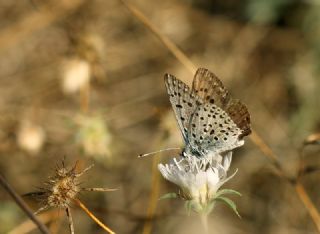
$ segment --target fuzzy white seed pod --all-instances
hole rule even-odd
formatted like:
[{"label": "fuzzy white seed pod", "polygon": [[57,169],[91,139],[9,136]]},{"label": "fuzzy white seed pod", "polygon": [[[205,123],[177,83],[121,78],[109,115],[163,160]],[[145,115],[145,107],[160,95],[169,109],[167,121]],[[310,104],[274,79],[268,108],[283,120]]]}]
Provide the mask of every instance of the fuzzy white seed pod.
[{"label": "fuzzy white seed pod", "polygon": [[86,61],[81,59],[75,58],[74,59],[70,59],[64,62],[63,66],[62,75],[62,86],[63,92],[67,94],[71,94],[77,92],[83,87],[90,81],[91,72],[91,68],[89,63]]},{"label": "fuzzy white seed pod", "polygon": [[38,153],[41,149],[45,141],[46,136],[45,132],[42,127],[28,122],[24,122],[26,123],[22,123],[18,131],[17,138],[17,142],[20,148],[24,150],[33,155]]}]

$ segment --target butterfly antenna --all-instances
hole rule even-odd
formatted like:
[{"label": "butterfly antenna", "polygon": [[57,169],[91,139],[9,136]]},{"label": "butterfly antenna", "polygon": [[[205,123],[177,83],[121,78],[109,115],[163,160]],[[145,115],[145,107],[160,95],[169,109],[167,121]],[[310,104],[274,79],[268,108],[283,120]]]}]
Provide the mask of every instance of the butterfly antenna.
[{"label": "butterfly antenna", "polygon": [[180,149],[179,150],[182,148],[166,148],[168,149],[164,149],[148,153],[144,154],[141,154],[137,157],[140,158],[152,155],[158,153],[166,151],[176,150]]}]

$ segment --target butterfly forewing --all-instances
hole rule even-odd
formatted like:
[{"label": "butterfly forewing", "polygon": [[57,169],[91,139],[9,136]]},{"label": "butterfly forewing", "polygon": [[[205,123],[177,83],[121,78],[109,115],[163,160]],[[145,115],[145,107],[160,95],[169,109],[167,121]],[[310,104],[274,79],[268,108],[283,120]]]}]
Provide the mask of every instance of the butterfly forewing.
[{"label": "butterfly forewing", "polygon": [[190,118],[193,114],[200,103],[199,97],[194,94],[186,84],[176,78],[173,75],[167,74],[165,76],[165,83],[169,98],[177,120],[179,126],[186,143],[188,140],[188,127]]},{"label": "butterfly forewing", "polygon": [[227,90],[219,79],[213,73],[208,70],[204,68],[199,68],[196,73],[194,77],[192,88],[193,91],[205,102],[212,104],[214,104],[223,109],[224,109],[230,100],[230,96]]}]

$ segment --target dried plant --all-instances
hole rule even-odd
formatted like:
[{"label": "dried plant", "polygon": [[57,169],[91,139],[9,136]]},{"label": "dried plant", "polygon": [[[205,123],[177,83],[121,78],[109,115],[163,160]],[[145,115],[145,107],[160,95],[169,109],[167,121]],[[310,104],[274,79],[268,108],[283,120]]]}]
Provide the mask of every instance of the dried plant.
[{"label": "dried plant", "polygon": [[70,168],[66,167],[64,160],[60,164],[56,166],[54,175],[49,177],[42,187],[39,188],[39,191],[30,193],[25,195],[38,197],[42,205],[34,214],[37,214],[50,208],[56,208],[65,209],[69,222],[70,233],[74,233],[74,228],[73,221],[70,208],[72,204],[76,204],[80,207],[104,229],[110,233],[115,233],[95,217],[84,205],[81,201],[77,198],[80,193],[84,191],[92,191],[105,192],[114,191],[117,189],[99,188],[89,188],[81,187],[81,182],[79,178],[90,169],[94,166],[92,165],[79,172],[77,170],[78,162],[76,162],[74,166]]}]

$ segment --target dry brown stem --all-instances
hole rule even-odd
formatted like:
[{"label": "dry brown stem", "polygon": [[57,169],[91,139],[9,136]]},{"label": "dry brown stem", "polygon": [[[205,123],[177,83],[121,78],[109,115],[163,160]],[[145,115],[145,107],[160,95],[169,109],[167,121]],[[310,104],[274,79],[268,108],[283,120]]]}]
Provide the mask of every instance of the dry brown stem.
[{"label": "dry brown stem", "polygon": [[0,185],[6,190],[16,203],[25,213],[38,227],[41,233],[45,233],[45,234],[49,233],[49,231],[45,225],[40,221],[38,219],[33,213],[32,211],[23,200],[13,189],[10,184],[6,181],[4,177],[0,174]]},{"label": "dry brown stem", "polygon": [[167,37],[161,33],[161,32],[156,26],[152,24],[148,18],[140,11],[135,7],[124,0],[120,0],[135,17],[137,18],[157,37],[182,64],[193,74],[194,74],[197,68],[185,54]]},{"label": "dry brown stem", "polygon": [[[7,234],[23,234],[28,233],[35,229],[37,227],[32,221],[28,219],[16,227]],[[56,209],[55,211],[51,211],[45,212],[37,216],[43,223],[47,223],[51,221],[54,221],[57,216],[58,212]]]},{"label": "dry brown stem", "polygon": [[152,227],[152,218],[154,217],[157,205],[157,203],[159,195],[159,186],[160,188],[159,174],[158,167],[157,166],[159,162],[159,157],[153,157],[152,170],[152,181],[151,194],[149,200],[148,208],[147,213],[147,219],[144,225],[142,234],[147,234],[151,233]]},{"label": "dry brown stem", "polygon": [[115,232],[114,232],[108,227],[104,224],[89,210],[80,200],[76,199],[74,199],[74,201],[80,208],[84,210],[87,215],[91,218],[104,230],[111,234],[115,234]]}]

